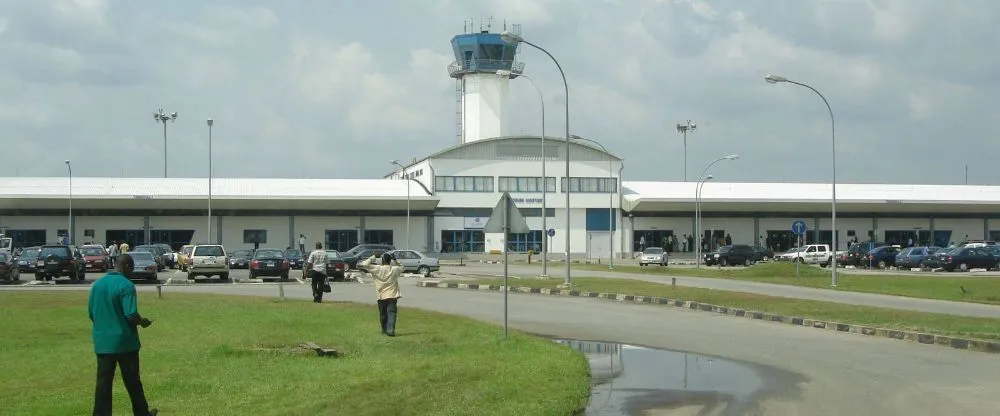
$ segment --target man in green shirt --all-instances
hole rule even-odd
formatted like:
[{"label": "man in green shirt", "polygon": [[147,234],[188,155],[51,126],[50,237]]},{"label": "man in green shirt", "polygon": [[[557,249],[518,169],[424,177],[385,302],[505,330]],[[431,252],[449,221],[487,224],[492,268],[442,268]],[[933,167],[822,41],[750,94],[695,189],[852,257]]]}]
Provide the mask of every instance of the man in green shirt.
[{"label": "man in green shirt", "polygon": [[122,253],[115,265],[115,269],[93,283],[90,292],[88,304],[89,316],[92,322],[92,338],[97,359],[97,377],[93,412],[93,416],[112,416],[112,389],[116,367],[120,367],[123,380],[131,401],[134,416],[154,416],[159,412],[155,409],[150,410],[146,400],[139,373],[139,350],[141,346],[138,335],[137,326],[145,328],[151,325],[152,321],[141,316],[137,310],[137,298],[135,285],[125,276],[133,271],[134,261],[129,254]]}]

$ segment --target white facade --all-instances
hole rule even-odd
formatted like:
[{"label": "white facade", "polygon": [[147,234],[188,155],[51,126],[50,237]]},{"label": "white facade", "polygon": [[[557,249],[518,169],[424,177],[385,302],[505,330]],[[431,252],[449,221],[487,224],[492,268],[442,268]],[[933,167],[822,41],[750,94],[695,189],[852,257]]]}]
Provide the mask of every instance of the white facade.
[{"label": "white facade", "polygon": [[462,114],[463,142],[467,143],[490,138],[508,136],[509,102],[509,78],[490,73],[472,73],[464,74],[461,79],[462,97]]}]

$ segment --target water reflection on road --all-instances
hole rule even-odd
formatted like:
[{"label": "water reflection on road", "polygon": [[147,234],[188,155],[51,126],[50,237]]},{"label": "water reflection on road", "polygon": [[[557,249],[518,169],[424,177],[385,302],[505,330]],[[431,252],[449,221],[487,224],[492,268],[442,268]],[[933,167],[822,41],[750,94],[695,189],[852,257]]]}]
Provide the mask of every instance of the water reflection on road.
[{"label": "water reflection on road", "polygon": [[593,391],[587,415],[615,416],[620,415],[734,415],[761,414],[761,400],[772,395],[796,394],[801,377],[784,371],[696,354],[605,342],[566,340],[557,340],[557,342],[586,354],[590,363],[593,382]]}]

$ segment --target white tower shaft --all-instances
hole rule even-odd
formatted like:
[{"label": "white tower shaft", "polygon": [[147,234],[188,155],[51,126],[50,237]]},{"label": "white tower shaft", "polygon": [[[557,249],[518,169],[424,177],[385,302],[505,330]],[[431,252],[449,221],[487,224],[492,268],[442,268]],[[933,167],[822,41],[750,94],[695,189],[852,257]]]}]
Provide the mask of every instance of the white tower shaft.
[{"label": "white tower shaft", "polygon": [[468,143],[480,140],[509,135],[508,119],[509,115],[509,79],[495,74],[485,73],[467,73],[462,78],[463,89],[462,94],[462,115],[463,143]]}]

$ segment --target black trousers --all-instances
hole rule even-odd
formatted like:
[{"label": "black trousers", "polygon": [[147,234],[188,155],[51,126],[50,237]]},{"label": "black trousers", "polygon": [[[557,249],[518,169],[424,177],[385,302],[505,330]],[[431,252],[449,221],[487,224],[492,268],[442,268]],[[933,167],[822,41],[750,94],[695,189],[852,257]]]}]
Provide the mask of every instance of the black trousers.
[{"label": "black trousers", "polygon": [[305,245],[303,244],[299,244],[299,248],[302,253],[307,254],[305,250]]},{"label": "black trousers", "polygon": [[314,270],[310,270],[311,285],[313,294],[314,302],[321,303],[324,294],[323,289],[326,283],[326,276],[322,273]]},{"label": "black trousers", "polygon": [[398,298],[393,298],[391,299],[381,299],[377,301],[378,305],[381,329],[383,333],[387,333],[394,334],[397,315],[397,304]]},{"label": "black trousers", "polygon": [[112,354],[97,354],[97,374],[93,413],[94,416],[112,416],[112,391],[116,367],[120,368],[123,381],[131,401],[134,416],[149,416],[149,408],[140,378],[139,351],[129,352],[130,353]]}]

